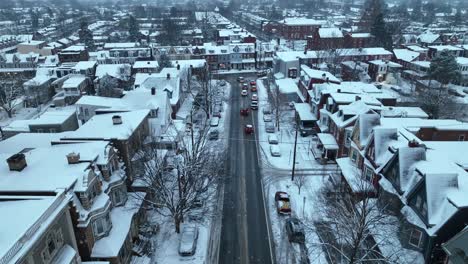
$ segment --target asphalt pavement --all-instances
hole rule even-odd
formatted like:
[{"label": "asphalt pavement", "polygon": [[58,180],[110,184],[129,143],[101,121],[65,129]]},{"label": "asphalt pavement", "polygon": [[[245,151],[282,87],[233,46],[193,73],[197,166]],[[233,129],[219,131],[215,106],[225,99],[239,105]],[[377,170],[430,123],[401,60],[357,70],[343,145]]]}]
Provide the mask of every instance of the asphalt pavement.
[{"label": "asphalt pavement", "polygon": [[[236,80],[237,74],[226,78],[232,85],[230,104],[231,104],[230,131],[225,134],[229,136],[228,155],[227,174],[224,189],[223,213],[218,264],[235,264],[239,263],[266,264],[274,263],[272,250],[270,244],[269,230],[264,203],[259,162],[259,153],[257,144],[255,134],[248,135],[244,134],[244,124],[253,124],[257,130],[257,112],[249,109],[249,117],[240,117],[240,107],[250,106],[251,91],[247,97],[240,97],[240,85]],[[253,79],[252,74],[249,78],[245,79]]]}]

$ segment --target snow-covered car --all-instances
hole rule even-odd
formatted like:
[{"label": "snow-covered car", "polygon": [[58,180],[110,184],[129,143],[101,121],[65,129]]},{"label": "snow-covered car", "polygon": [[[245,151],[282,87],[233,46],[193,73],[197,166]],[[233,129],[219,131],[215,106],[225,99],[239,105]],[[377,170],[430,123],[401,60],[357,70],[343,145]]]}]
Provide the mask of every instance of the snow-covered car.
[{"label": "snow-covered car", "polygon": [[256,85],[251,85],[251,91],[253,92],[257,92],[257,88]]},{"label": "snow-covered car", "polygon": [[217,127],[219,125],[219,121],[220,121],[219,117],[212,117],[210,120],[210,126],[213,127]]},{"label": "snow-covered car", "polygon": [[253,95],[252,93],[252,98],[250,98],[254,101],[257,101],[258,100],[258,96],[255,92]]},{"label": "snow-covered car", "polygon": [[241,89],[246,90],[248,90],[248,86],[247,83],[243,83],[242,87],[241,88]]},{"label": "snow-covered car", "polygon": [[271,134],[269,135],[268,136],[268,140],[269,144],[275,145],[279,143],[278,138],[276,135],[277,134]]},{"label": "snow-covered car", "polygon": [[290,218],[286,219],[285,227],[289,242],[299,243],[300,244],[304,244],[305,242],[305,234],[303,225],[298,218],[294,218]]},{"label": "snow-covered car", "polygon": [[281,157],[281,153],[280,149],[278,145],[270,145],[270,154],[274,157]]},{"label": "snow-covered car", "polygon": [[244,128],[245,135],[246,134],[252,134],[254,131],[253,125],[249,124],[246,124]]},{"label": "snow-covered car", "polygon": [[275,203],[278,215],[279,214],[291,215],[290,197],[288,193],[280,191],[279,191],[275,193]]},{"label": "snow-covered car", "polygon": [[267,106],[264,106],[262,110],[263,114],[269,114],[273,113],[271,111],[271,107],[269,105],[265,105]]},{"label": "snow-covered car", "polygon": [[273,123],[271,122],[266,122],[265,125],[265,131],[268,133],[274,133],[275,131],[275,127]]},{"label": "snow-covered car", "polygon": [[219,83],[220,86],[226,86],[226,81],[225,80],[221,80]]},{"label": "snow-covered car", "polygon": [[241,76],[237,78],[237,81],[241,83],[245,82],[244,81],[244,77],[241,77]]},{"label": "snow-covered car", "polygon": [[241,93],[242,96],[247,96],[248,95],[248,91],[246,90],[242,90]]},{"label": "snow-covered car", "polygon": [[272,116],[268,114],[264,114],[263,117],[264,122],[271,122],[272,120]]},{"label": "snow-covered car", "polygon": [[197,227],[193,226],[185,226],[182,231],[181,237],[179,243],[179,255],[184,256],[190,256],[194,255],[196,250],[198,237],[198,231]]},{"label": "snow-covered car", "polygon": [[217,130],[213,130],[209,132],[208,137],[209,140],[217,140],[219,137],[219,131]]}]

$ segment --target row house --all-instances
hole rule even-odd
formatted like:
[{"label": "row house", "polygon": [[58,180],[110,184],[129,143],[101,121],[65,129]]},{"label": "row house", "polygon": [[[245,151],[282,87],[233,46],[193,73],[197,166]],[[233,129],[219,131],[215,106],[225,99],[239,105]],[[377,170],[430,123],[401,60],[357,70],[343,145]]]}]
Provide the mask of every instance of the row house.
[{"label": "row house", "polygon": [[94,90],[93,86],[94,86],[92,79],[84,75],[78,74],[69,74],[61,79],[61,84],[56,87],[57,94],[54,98],[54,103],[56,106],[65,105],[71,105],[75,103],[81,96],[93,92]]},{"label": "row house", "polygon": [[52,263],[60,259],[62,263],[81,263],[81,259],[78,253],[78,249],[68,206],[69,199],[65,192],[61,191],[55,195],[16,196],[0,196],[0,212],[2,215],[2,224],[0,228],[2,235],[2,245],[0,248],[0,263],[36,263],[41,264]]},{"label": "row house", "polygon": [[357,49],[362,48],[368,48],[372,46],[375,38],[369,33],[346,33],[344,36],[344,48],[353,48]]},{"label": "row house", "polygon": [[300,78],[298,86],[300,92],[305,99],[308,103],[310,100],[309,91],[314,89],[314,85],[318,84],[325,83],[339,84],[340,82],[337,78],[330,73],[325,71],[315,70],[306,65],[301,65],[300,70]]},{"label": "row house", "polygon": [[416,37],[416,43],[421,46],[423,47],[427,47],[433,45],[433,46],[438,45],[442,45],[443,43],[440,34],[438,34],[430,32],[425,32]]},{"label": "row house", "polygon": [[[402,128],[399,122],[387,122],[382,118],[379,123],[375,117],[373,122],[369,122],[368,117],[364,116],[358,120],[367,125],[355,126],[353,133],[357,140],[352,145],[350,161],[357,160],[356,165],[361,175],[356,176],[369,181],[379,193],[383,201],[380,205],[388,214],[396,216],[400,219],[396,236],[400,242],[403,248],[419,252],[422,258],[421,262],[430,263],[447,263],[446,255],[440,246],[465,228],[464,220],[467,216],[467,197],[466,193],[467,161],[463,154],[463,144],[452,142],[425,142],[416,137],[412,129]],[[359,130],[365,127],[365,133]],[[459,148],[454,148],[454,144],[458,144]],[[362,139],[365,143],[360,145]]]},{"label": "row house", "polygon": [[462,48],[450,45],[440,45],[436,46],[428,46],[428,57],[431,59],[437,56],[443,51],[447,51],[451,54],[456,57],[459,57],[463,55],[463,50]]},{"label": "row house", "polygon": [[151,49],[146,47],[138,47],[136,48],[121,48],[119,49],[117,48],[109,50],[109,54],[105,61],[110,64],[122,64],[127,63],[132,64],[139,60],[151,60]]},{"label": "row house", "polygon": [[365,83],[369,83],[371,82],[371,78],[369,75],[369,64],[367,63],[362,62],[358,61],[343,61],[345,62],[341,62],[341,79],[344,81],[360,81]]},{"label": "row house", "polygon": [[393,61],[403,66],[403,68],[408,69],[410,68],[410,64],[411,62],[420,60],[421,54],[421,53],[407,49],[394,49],[393,52],[394,56]]},{"label": "row house", "polygon": [[[119,161],[118,151],[107,141],[98,141],[86,143],[73,144],[59,141],[51,142],[52,146],[38,146],[45,142],[23,142],[7,149],[2,149],[1,157],[8,161],[0,167],[3,175],[0,186],[0,193],[12,196],[17,195],[22,197],[35,196],[39,194],[52,196],[65,191],[67,200],[66,204],[71,221],[65,221],[52,226],[46,236],[46,242],[37,254],[42,261],[38,263],[53,263],[62,250],[66,250],[64,256],[67,260],[60,259],[60,263],[76,263],[73,258],[80,258],[84,261],[107,261],[111,263],[130,263],[132,255],[132,248],[137,243],[139,231],[138,227],[145,219],[141,200],[127,194],[126,176],[123,163]],[[69,243],[70,231],[74,232],[75,243]],[[78,249],[79,257],[75,257],[75,249]],[[140,197],[144,197],[144,193],[138,193]],[[43,208],[42,205],[35,210]],[[9,151],[14,151],[12,155]]]},{"label": "row house", "polygon": [[226,70],[231,69],[231,56],[229,48],[227,45],[223,46],[219,46],[207,45],[206,43],[202,46],[193,48],[193,52],[197,57],[205,59],[208,64],[209,70]]},{"label": "row house", "polygon": [[416,45],[409,45],[404,47],[412,51],[417,52],[421,55],[419,55],[419,60],[426,60],[428,56],[428,53],[429,49],[425,47],[423,47]]},{"label": "row house", "polygon": [[23,85],[25,95],[25,99],[24,104],[29,107],[36,107],[47,102],[51,99],[55,92],[52,86],[52,82],[56,79],[54,76],[44,75],[38,75],[33,78],[27,81]]},{"label": "row house", "polygon": [[61,63],[74,62],[84,61],[88,61],[89,59],[89,53],[85,46],[81,46],[75,45],[76,46],[71,46],[62,50],[58,53],[59,59]]},{"label": "row house", "polygon": [[171,60],[181,60],[192,59],[196,52],[195,53],[196,47],[195,49],[191,46],[168,46],[150,45],[153,58],[157,61],[160,59],[161,55],[166,55]]},{"label": "row house", "polygon": [[0,54],[0,75],[6,75],[19,74],[25,77],[33,77],[35,73],[39,58],[39,54],[35,53],[23,54],[17,53],[7,54]]},{"label": "row house", "polygon": [[388,77],[391,77],[401,71],[402,65],[399,64],[392,61],[386,60],[372,60],[374,61],[369,61],[369,66],[368,73],[371,79],[371,81],[381,82],[387,80]]},{"label": "row house", "polygon": [[96,68],[96,72],[94,82],[94,87],[97,92],[102,82],[109,82],[109,79],[112,79],[118,85],[115,88],[122,90],[128,90],[131,85],[131,64],[99,64]]},{"label": "row house", "polygon": [[126,112],[95,115],[75,131],[66,134],[62,139],[64,141],[97,141],[95,140],[110,141],[117,148],[120,157],[124,163],[127,177],[126,180],[128,187],[131,187],[134,177],[138,172],[135,163],[135,156],[137,152],[143,145],[150,134],[150,129],[148,119],[151,111],[146,109]]},{"label": "row house", "polygon": [[233,43],[256,43],[256,37],[252,34],[246,31],[242,28],[233,28],[231,29],[221,29],[217,31],[216,37],[216,41],[218,45],[227,45]]},{"label": "row house", "polygon": [[255,57],[255,45],[250,43],[242,43],[244,44],[238,43],[240,44],[229,44],[230,62],[230,69],[245,70],[250,70],[255,69],[256,62]]},{"label": "row house", "polygon": [[293,40],[305,40],[309,36],[313,34],[316,30],[326,24],[326,20],[319,20],[311,19],[300,17],[292,17],[290,18],[286,18],[282,21],[266,23],[263,28],[263,30],[271,34],[277,35],[286,39]]},{"label": "row house", "polygon": [[307,49],[312,50],[320,50],[333,49],[344,48],[344,37],[343,33],[340,28],[326,28],[322,27],[317,29],[311,36],[307,37]]},{"label": "row house", "polygon": [[157,73],[157,72],[159,69],[159,65],[157,61],[136,61],[133,65],[132,70],[132,74],[141,73]]},{"label": "row house", "polygon": [[36,53],[41,55],[44,56],[52,55],[56,53],[54,48],[52,48],[47,46],[47,42],[38,40],[31,40],[24,42],[20,43],[16,46],[17,48],[18,53],[23,54]]}]

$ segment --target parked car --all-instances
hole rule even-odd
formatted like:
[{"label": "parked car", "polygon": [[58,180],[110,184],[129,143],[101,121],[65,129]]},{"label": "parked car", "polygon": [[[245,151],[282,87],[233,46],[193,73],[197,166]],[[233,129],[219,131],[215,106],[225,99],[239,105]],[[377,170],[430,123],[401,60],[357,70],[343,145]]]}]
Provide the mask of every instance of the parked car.
[{"label": "parked car", "polygon": [[220,121],[219,117],[212,117],[210,120],[210,126],[213,127],[217,127],[219,124],[219,119]]},{"label": "parked car", "polygon": [[244,128],[244,132],[247,134],[252,134],[254,131],[254,129],[252,125],[248,124],[246,124]]},{"label": "parked car", "polygon": [[254,84],[252,87],[251,85],[251,91],[253,92],[257,92],[257,88]]},{"label": "parked car", "polygon": [[274,133],[275,131],[275,127],[273,123],[271,122],[266,122],[265,125],[265,131],[268,133]]},{"label": "parked car", "polygon": [[264,122],[271,122],[272,120],[272,116],[268,114],[264,114],[263,117]]},{"label": "parked car", "polygon": [[253,101],[257,101],[258,100],[258,96],[255,92],[254,95],[253,93],[251,98]]},{"label": "parked car", "polygon": [[252,101],[251,104],[251,109],[256,110],[258,109],[258,101]]},{"label": "parked car", "polygon": [[248,85],[245,83],[244,82],[241,89],[246,90],[248,90]]},{"label": "parked car", "polygon": [[242,90],[241,93],[242,96],[247,96],[248,95],[248,91],[246,90]]},{"label": "parked car", "polygon": [[195,254],[197,244],[198,236],[198,228],[194,226],[185,226],[182,231],[181,236],[179,243],[179,255],[184,256],[191,256]]},{"label": "parked car", "polygon": [[240,76],[237,78],[237,80],[238,82],[243,83],[244,81],[244,77]]},{"label": "parked car", "polygon": [[271,107],[268,105],[266,105],[262,110],[263,114],[271,114],[272,112],[271,111]]},{"label": "parked car", "polygon": [[289,242],[299,243],[300,244],[304,244],[305,242],[305,235],[304,228],[302,224],[299,219],[291,217],[291,218],[286,219],[285,227]]},{"label": "parked car", "polygon": [[275,203],[278,215],[279,214],[284,214],[289,215],[291,214],[290,197],[288,193],[280,191],[279,191],[275,193]]},{"label": "parked car", "polygon": [[226,81],[224,80],[220,80],[219,84],[221,85],[219,86],[226,86]]},{"label": "parked car", "polygon": [[276,135],[277,134],[271,134],[269,135],[268,136],[268,140],[269,144],[275,145],[279,143],[278,138]]},{"label": "parked car", "polygon": [[281,157],[281,153],[280,148],[278,145],[270,145],[270,154],[274,157]]},{"label": "parked car", "polygon": [[218,140],[219,136],[219,131],[217,130],[213,130],[209,132],[208,137],[209,140]]}]

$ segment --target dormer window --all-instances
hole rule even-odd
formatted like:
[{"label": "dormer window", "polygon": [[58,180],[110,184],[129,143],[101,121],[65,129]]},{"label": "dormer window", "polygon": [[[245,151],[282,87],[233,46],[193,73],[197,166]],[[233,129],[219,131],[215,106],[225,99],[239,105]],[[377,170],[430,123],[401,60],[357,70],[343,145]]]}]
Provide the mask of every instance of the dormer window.
[{"label": "dormer window", "polygon": [[92,224],[93,228],[93,232],[96,238],[98,239],[108,234],[108,233],[112,227],[112,222],[111,222],[109,213],[106,213],[105,215],[94,220]]}]

